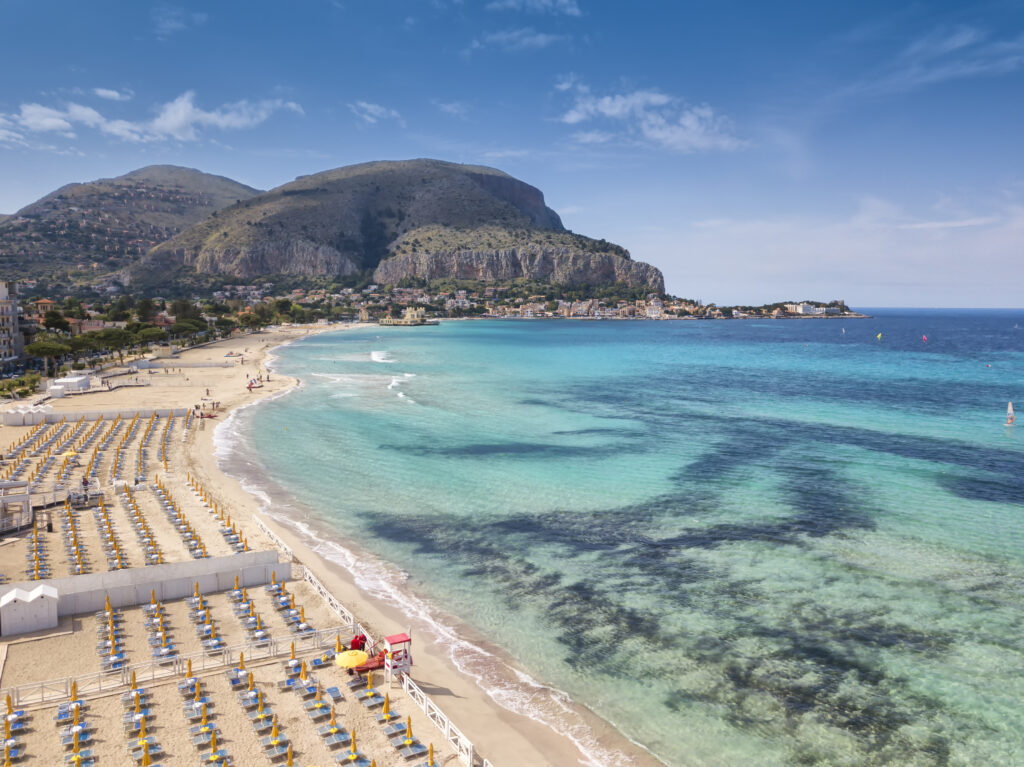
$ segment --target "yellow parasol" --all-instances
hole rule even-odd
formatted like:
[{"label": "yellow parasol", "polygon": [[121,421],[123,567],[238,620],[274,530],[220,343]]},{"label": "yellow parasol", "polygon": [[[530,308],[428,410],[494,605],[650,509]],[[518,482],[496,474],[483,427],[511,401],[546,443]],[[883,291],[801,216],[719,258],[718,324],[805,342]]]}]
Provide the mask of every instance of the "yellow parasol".
[{"label": "yellow parasol", "polygon": [[382,710],[381,715],[382,720],[386,722],[395,716],[391,713],[390,708],[389,694],[386,692],[384,703]]},{"label": "yellow parasol", "polygon": [[431,742],[428,746],[428,759],[426,767],[435,767],[434,754],[434,748]]},{"label": "yellow parasol", "polygon": [[139,746],[143,745],[147,742],[146,727],[146,719],[144,715],[140,720],[139,739]]},{"label": "yellow parasol", "polygon": [[295,644],[293,640],[290,645],[290,659],[295,659]]},{"label": "yellow parasol", "polygon": [[13,704],[11,695],[7,694],[6,698],[7,714],[9,715],[13,713]]},{"label": "yellow parasol", "polygon": [[187,672],[186,676],[190,678],[193,676],[192,669],[192,660],[190,657],[187,661]]},{"label": "yellow parasol", "polygon": [[369,657],[367,653],[361,650],[346,650],[348,651],[338,652],[335,656],[335,664],[340,667],[345,668],[353,668],[365,664]]},{"label": "yellow parasol", "polygon": [[289,742],[287,749],[287,759],[286,763],[287,767],[293,767],[293,759],[292,746]]},{"label": "yellow parasol", "polygon": [[411,717],[407,717],[407,723],[404,742],[407,745],[411,745],[414,740],[412,730],[411,721]]},{"label": "yellow parasol", "polygon": [[336,635],[335,652],[339,653],[343,652],[343,647],[340,639],[340,635]]},{"label": "yellow parasol", "polygon": [[240,652],[239,659],[238,669],[241,670],[245,670],[244,655],[244,653]]},{"label": "yellow parasol", "polygon": [[151,759],[149,751],[149,745],[148,741],[143,744],[143,752],[140,764],[144,767],[149,767],[151,764]]},{"label": "yellow parasol", "polygon": [[304,661],[300,662],[300,667],[299,678],[304,681],[308,678],[306,670],[306,666]]}]

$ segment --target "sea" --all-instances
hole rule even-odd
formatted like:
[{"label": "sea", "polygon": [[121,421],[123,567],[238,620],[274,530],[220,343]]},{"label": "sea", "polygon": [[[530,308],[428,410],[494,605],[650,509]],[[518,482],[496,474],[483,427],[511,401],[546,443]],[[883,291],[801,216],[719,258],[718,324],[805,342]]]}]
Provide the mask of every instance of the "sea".
[{"label": "sea", "polygon": [[435,327],[364,327],[312,336],[278,350],[272,369],[302,380],[290,393],[238,412],[216,433],[220,462],[267,500],[267,512],[302,529],[325,555],[352,571],[371,595],[400,605],[447,642],[455,661],[501,704],[546,723],[576,742],[585,765],[628,765],[627,757],[602,744],[569,702],[584,706],[667,765],[928,765],[1024,765],[1024,422],[1005,426],[1008,400],[1024,400],[1024,310],[867,310],[865,319],[692,321],[454,320]]}]

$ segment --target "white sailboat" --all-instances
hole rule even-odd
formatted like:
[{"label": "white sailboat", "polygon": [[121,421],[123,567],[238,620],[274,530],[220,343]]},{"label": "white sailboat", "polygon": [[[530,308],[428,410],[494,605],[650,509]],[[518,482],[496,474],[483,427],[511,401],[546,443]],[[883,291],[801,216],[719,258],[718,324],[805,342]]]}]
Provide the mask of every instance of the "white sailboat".
[{"label": "white sailboat", "polygon": [[1008,426],[1014,424],[1015,420],[1014,410],[1012,401],[1008,403],[1007,409],[1006,424]]}]

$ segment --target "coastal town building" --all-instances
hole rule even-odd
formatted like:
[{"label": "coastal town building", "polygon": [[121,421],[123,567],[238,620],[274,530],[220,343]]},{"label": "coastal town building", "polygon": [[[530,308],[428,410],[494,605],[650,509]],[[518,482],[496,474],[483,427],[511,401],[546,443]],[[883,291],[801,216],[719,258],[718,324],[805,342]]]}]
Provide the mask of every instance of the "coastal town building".
[{"label": "coastal town building", "polygon": [[24,339],[19,327],[19,314],[16,287],[15,282],[0,282],[0,367],[6,369],[15,364],[22,358],[24,350]]}]

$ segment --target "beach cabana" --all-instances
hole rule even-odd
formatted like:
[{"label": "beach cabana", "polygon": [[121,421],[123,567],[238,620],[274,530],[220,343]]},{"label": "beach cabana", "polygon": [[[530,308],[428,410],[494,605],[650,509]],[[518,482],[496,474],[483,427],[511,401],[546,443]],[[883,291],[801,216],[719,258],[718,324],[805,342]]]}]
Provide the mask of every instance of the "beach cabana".
[{"label": "beach cabana", "polygon": [[7,636],[54,628],[58,625],[57,609],[58,599],[57,589],[49,585],[41,584],[30,590],[12,588],[0,598],[0,636]]}]

